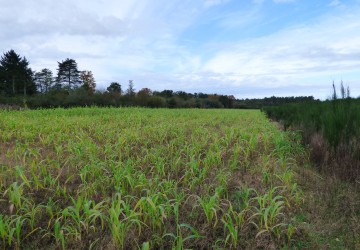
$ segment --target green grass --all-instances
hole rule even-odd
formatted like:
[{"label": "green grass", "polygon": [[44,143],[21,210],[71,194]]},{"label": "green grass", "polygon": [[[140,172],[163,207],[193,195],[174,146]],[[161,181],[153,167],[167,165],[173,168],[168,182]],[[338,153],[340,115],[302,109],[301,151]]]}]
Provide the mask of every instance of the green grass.
[{"label": "green grass", "polygon": [[294,248],[304,236],[297,228],[296,215],[303,202],[303,194],[296,182],[296,168],[306,157],[307,153],[300,144],[300,138],[292,132],[281,132],[258,110],[176,110],[129,108],[77,108],[69,109],[10,111],[0,111],[0,245],[2,249],[27,247],[33,248],[94,249],[106,248],[141,249],[169,249],[202,248],[233,249],[258,247]]}]

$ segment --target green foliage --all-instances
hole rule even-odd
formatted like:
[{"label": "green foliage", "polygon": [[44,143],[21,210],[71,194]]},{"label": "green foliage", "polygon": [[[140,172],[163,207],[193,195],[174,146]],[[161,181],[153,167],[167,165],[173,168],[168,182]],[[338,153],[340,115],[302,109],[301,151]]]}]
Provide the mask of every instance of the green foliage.
[{"label": "green foliage", "polygon": [[0,94],[9,96],[22,95],[31,95],[36,93],[36,86],[33,80],[33,72],[29,66],[29,62],[25,57],[21,58],[14,50],[10,50],[3,55],[0,60]]},{"label": "green foliage", "polygon": [[34,80],[37,88],[40,93],[48,93],[51,89],[53,87],[54,81],[52,71],[48,69],[45,68],[40,71],[41,72],[36,72],[34,76]]},{"label": "green foliage", "polygon": [[80,77],[82,84],[82,86],[81,87],[85,89],[89,94],[93,94],[95,92],[96,84],[95,79],[93,75],[92,71],[85,70],[80,72]]},{"label": "green foliage", "polygon": [[56,80],[58,85],[59,84],[64,88],[68,90],[75,89],[79,87],[80,87],[81,83],[80,72],[77,67],[77,64],[75,60],[67,58],[67,59],[61,62],[58,62],[57,76]]},{"label": "green foliage", "polygon": [[111,93],[118,93],[120,96],[122,93],[122,89],[120,84],[116,82],[112,82],[107,88],[107,91]]},{"label": "green foliage", "polygon": [[301,127],[306,133],[321,132],[323,133],[328,144],[335,149],[341,142],[350,143],[351,140],[359,136],[359,130],[357,129],[360,121],[360,104],[359,100],[351,99],[339,99],[335,100],[327,101],[321,103],[305,104],[297,104],[274,107],[267,107],[263,108],[269,117],[281,121],[286,129],[290,127]]},{"label": "green foliage", "polygon": [[[310,144],[314,149],[313,154],[319,154],[324,151],[323,155],[318,159],[314,159],[319,163],[330,163],[325,160],[330,158],[326,154],[330,154],[335,163],[337,160],[339,166],[335,166],[337,172],[347,179],[356,179],[360,173],[360,169],[358,149],[359,145],[357,142],[360,137],[360,99],[353,99],[349,97],[350,91],[345,89],[341,82],[340,91],[341,95],[341,99],[336,92],[335,85],[333,85],[333,89],[332,100],[328,100],[323,102],[296,104],[273,107],[266,107],[262,109],[269,117],[278,121],[283,124],[286,130],[290,128],[299,129],[303,132],[303,137],[305,142]],[[322,135],[317,137],[316,143],[314,135]],[[331,163],[329,169],[335,167]]]}]

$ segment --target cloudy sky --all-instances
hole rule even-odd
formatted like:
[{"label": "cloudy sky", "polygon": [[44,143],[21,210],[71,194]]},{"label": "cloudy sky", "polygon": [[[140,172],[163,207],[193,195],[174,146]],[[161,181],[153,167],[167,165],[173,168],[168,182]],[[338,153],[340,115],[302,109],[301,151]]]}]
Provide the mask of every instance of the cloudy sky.
[{"label": "cloudy sky", "polygon": [[232,94],[239,98],[246,98],[270,96],[288,96],[311,95],[323,99],[330,96],[332,80],[338,85],[342,79],[345,84],[350,86],[352,96],[360,96],[360,0],[117,0],[0,0],[0,52],[3,53],[11,49],[28,59],[33,70],[50,69],[56,74],[57,62],[69,58],[75,59],[78,63],[79,70],[92,70],[99,89],[104,89],[113,81],[120,82],[125,89],[129,79],[134,80],[136,90],[147,87],[153,90],[167,89],[209,93]]}]

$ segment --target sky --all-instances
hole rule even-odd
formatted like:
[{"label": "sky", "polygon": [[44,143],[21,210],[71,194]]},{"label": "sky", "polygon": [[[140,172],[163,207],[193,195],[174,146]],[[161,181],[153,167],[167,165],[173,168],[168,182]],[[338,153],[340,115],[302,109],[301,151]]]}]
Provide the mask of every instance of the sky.
[{"label": "sky", "polygon": [[350,88],[351,96],[356,97],[360,96],[360,0],[97,0],[0,0],[0,53],[2,54],[12,49],[29,60],[31,69],[38,71],[44,68],[51,69],[56,76],[58,63],[68,58],[75,59],[79,70],[91,70],[96,80],[97,89],[104,90],[114,81],[119,82],[125,90],[129,80],[133,80],[136,91],[145,87],[158,91],[169,89],[176,91],[215,93],[234,96],[238,98],[259,98],[273,96],[312,96],[316,98],[325,99],[331,96],[332,82],[339,86],[341,81]]}]

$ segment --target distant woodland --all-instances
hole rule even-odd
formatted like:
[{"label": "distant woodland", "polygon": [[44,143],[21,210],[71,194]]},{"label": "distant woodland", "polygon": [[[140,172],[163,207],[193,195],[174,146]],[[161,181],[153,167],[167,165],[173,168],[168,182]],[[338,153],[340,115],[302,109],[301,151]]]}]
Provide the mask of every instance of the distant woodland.
[{"label": "distant woodland", "polygon": [[125,84],[117,82],[110,82],[105,91],[96,89],[96,81],[91,70],[79,70],[77,64],[76,60],[68,58],[58,63],[57,71],[55,75],[50,69],[46,68],[39,71],[33,71],[28,60],[18,54],[14,50],[10,50],[2,55],[0,62],[0,104],[10,106],[34,108],[73,107],[88,106],[136,106],[156,108],[227,108],[258,109],[264,106],[274,106],[292,103],[297,103],[318,102],[311,96],[289,97],[272,97],[260,99],[237,99],[232,95],[226,95],[203,93],[189,93],[182,91],[165,90],[161,91],[154,91],[149,88],[143,88],[137,91],[132,80]]}]

